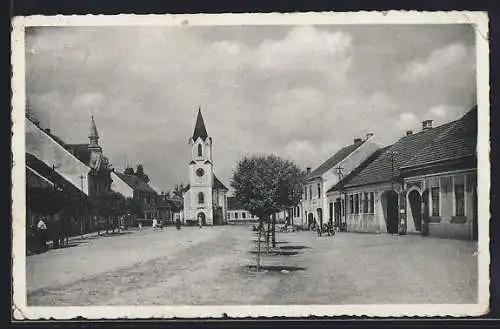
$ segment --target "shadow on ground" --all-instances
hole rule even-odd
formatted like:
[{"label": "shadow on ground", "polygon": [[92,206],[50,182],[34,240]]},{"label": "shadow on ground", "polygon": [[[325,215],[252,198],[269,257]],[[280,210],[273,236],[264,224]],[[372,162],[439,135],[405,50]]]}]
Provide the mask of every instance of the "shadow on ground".
[{"label": "shadow on ground", "polygon": [[282,246],[278,248],[288,250],[291,249],[311,249],[310,247],[304,246],[290,246],[286,245],[288,246]]},{"label": "shadow on ground", "polygon": [[[282,273],[287,273],[297,271],[302,271],[307,269],[304,267],[289,266],[271,265],[264,265],[260,267],[258,272]],[[257,268],[256,265],[248,265],[243,268],[248,272],[257,272]]]},{"label": "shadow on ground", "polygon": [[[270,256],[291,256],[295,255],[300,254],[300,252],[292,251],[284,251],[278,250],[280,251],[271,251],[268,253],[264,252],[266,251],[261,251],[261,255]],[[258,254],[258,251],[250,251],[250,253],[254,254]]]}]

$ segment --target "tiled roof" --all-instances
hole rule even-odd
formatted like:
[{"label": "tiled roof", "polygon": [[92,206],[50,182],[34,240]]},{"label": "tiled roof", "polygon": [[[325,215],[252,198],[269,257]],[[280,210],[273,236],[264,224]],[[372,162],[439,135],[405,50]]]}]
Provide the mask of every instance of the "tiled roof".
[{"label": "tiled roof", "polygon": [[335,185],[328,190],[327,193],[334,192],[332,191],[340,190],[343,186],[367,167],[383,154],[390,146],[386,146],[377,150],[364,161],[357,167],[353,170],[351,172]]},{"label": "tiled roof", "polygon": [[199,137],[204,141],[205,141],[208,136],[207,130],[206,130],[203,118],[201,113],[201,109],[199,109],[195,126],[194,132],[192,137],[194,141]]},{"label": "tiled roof", "polygon": [[431,143],[418,152],[406,163],[401,168],[408,168],[419,167],[425,165],[442,161],[470,156],[475,156],[477,143],[477,106],[467,113],[459,120],[455,122],[451,128],[442,134]]},{"label": "tiled roof", "polygon": [[228,210],[242,210],[243,208],[239,202],[237,201],[236,197],[227,197]]},{"label": "tiled roof", "polygon": [[[44,162],[35,156],[29,153],[25,153],[26,159],[26,166],[30,168],[33,171],[42,176],[52,183],[68,192],[75,193],[81,193],[81,191],[72,184],[56,171],[54,170]],[[28,169],[27,174],[28,176]]]},{"label": "tiled roof", "polygon": [[219,190],[223,190],[227,191],[229,190],[214,174],[214,183],[213,188]]},{"label": "tiled roof", "polygon": [[115,172],[118,176],[120,178],[128,185],[133,189],[139,191],[150,193],[155,193],[156,195],[156,191],[153,189],[146,183],[137,177],[133,175],[123,174],[124,173]]},{"label": "tiled roof", "polygon": [[53,188],[54,184],[49,180],[45,177],[36,172],[35,170],[28,166],[26,166],[26,184],[27,188],[43,188],[41,189],[49,188]]},{"label": "tiled roof", "polygon": [[345,187],[356,186],[390,181],[394,177],[398,177],[400,173],[398,168],[406,163],[422,149],[429,145],[439,136],[454,126],[457,122],[455,121],[427,130],[403,137],[389,147],[375,160],[354,176],[349,181],[345,181]]},{"label": "tiled roof", "polygon": [[338,151],[331,157],[324,162],[309,174],[306,176],[306,180],[313,179],[319,177],[326,172],[332,168],[343,160],[349,155],[361,146],[365,141],[360,141],[344,147]]},{"label": "tiled roof", "polygon": [[90,150],[88,148],[88,144],[67,144],[66,143],[65,148],[78,158],[81,161],[86,164],[89,164],[90,160],[91,154]]}]

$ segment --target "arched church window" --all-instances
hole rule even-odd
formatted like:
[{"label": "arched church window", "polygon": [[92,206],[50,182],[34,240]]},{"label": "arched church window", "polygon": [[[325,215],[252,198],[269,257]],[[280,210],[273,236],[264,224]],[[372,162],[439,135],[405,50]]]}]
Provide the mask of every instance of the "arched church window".
[{"label": "arched church window", "polygon": [[202,145],[200,144],[198,144],[198,156],[200,156],[201,158],[202,154]]},{"label": "arched church window", "polygon": [[204,196],[203,192],[199,192],[198,195],[198,204],[204,204]]}]

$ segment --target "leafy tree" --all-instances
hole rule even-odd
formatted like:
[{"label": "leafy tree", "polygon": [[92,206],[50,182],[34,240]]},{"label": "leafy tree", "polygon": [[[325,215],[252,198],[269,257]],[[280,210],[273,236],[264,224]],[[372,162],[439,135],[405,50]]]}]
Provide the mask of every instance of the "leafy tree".
[{"label": "leafy tree", "polygon": [[[270,217],[278,211],[286,209],[290,204],[299,203],[303,173],[293,162],[286,160],[274,155],[249,155],[240,160],[234,173],[231,183],[236,198],[243,208],[259,218],[259,226],[258,255],[257,267],[260,268],[260,251],[261,229],[265,219],[268,224],[267,246],[269,251],[269,245]],[[273,220],[273,232],[275,229],[275,220]]]},{"label": "leafy tree", "polygon": [[[99,214],[105,217],[106,221],[106,233],[110,232],[109,231],[110,225],[112,218],[119,216],[125,213],[126,209],[125,204],[125,198],[119,193],[112,191],[107,191],[99,195],[93,196],[90,197],[90,202],[93,208],[97,210]],[[114,232],[114,226],[113,229]]]},{"label": "leafy tree", "polygon": [[124,174],[130,175],[134,175],[135,173],[134,174],[134,169],[132,167],[128,167],[124,170]]},{"label": "leafy tree", "polygon": [[150,179],[148,175],[145,174],[144,169],[142,164],[138,164],[136,168],[135,175],[137,177],[146,183],[149,183]]}]

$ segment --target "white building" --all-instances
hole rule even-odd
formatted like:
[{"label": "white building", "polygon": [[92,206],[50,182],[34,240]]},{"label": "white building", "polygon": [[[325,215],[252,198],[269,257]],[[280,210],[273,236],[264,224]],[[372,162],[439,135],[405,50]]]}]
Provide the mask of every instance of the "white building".
[{"label": "white building", "polygon": [[212,148],[212,139],[208,135],[201,112],[199,109],[193,135],[189,140],[189,144],[191,148],[191,160],[188,165],[188,190],[183,194],[184,202],[184,223],[189,224],[196,224],[200,218],[204,225],[220,225],[225,224],[227,203],[226,196],[228,189],[215,175]]},{"label": "white building", "polygon": [[373,134],[367,134],[366,139],[356,138],[353,143],[342,148],[313,171],[307,168],[308,172],[306,178],[301,205],[293,211],[294,216],[293,224],[307,226],[315,221],[319,225],[323,225],[329,221],[333,223],[334,213],[333,205],[328,203],[326,192],[343,178],[356,168],[383,145],[374,141]]}]

